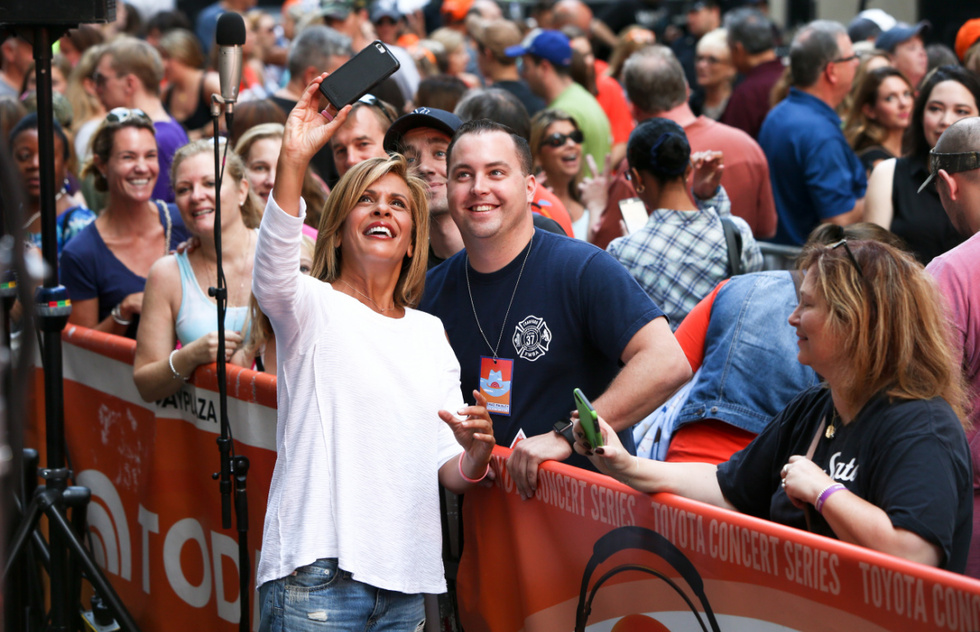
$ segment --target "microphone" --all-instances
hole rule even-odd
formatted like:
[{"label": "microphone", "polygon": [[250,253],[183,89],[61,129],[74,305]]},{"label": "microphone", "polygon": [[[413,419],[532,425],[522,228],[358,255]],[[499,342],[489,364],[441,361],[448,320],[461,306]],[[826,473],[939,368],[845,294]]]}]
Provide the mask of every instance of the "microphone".
[{"label": "microphone", "polygon": [[211,109],[220,111],[220,107],[214,107],[220,104],[224,104],[226,114],[232,114],[234,105],[238,97],[242,74],[243,52],[242,48],[246,39],[246,29],[244,21],[240,14],[229,11],[220,15],[217,21],[216,32],[216,43],[219,48],[218,67],[220,86],[220,98],[215,94],[212,100],[216,103]]}]

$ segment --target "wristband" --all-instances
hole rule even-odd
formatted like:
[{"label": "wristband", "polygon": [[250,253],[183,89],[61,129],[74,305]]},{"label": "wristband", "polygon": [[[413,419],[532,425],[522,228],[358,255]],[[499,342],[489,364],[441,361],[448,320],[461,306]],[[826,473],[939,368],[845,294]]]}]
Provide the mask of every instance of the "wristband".
[{"label": "wristband", "polygon": [[830,496],[839,491],[848,489],[843,485],[839,483],[833,483],[825,488],[818,496],[814,504],[814,506],[818,513],[822,513],[822,507]]},{"label": "wristband", "polygon": [[187,378],[181,375],[176,369],[173,362],[173,358],[178,350],[174,349],[170,354],[168,360],[170,369],[172,372],[172,377],[174,380],[178,379],[182,379],[187,380]]},{"label": "wristband", "polygon": [[131,319],[129,320],[123,318],[121,312],[121,304],[117,304],[111,311],[111,316],[116,323],[120,325],[125,327],[130,325],[132,321]]},{"label": "wristband", "polygon": [[458,460],[458,468],[460,476],[466,481],[470,483],[478,483],[484,479],[487,475],[489,471],[489,461],[482,475],[478,478],[474,479],[466,476],[462,468],[462,461],[466,453],[465,454],[465,450],[460,456]]}]

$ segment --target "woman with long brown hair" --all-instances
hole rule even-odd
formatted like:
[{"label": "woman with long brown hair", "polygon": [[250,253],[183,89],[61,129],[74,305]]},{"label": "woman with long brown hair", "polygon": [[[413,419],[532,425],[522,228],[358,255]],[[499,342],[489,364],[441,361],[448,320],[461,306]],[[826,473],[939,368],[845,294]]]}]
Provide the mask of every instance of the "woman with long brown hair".
[{"label": "woman with long brown hair", "polygon": [[869,174],[879,162],[902,155],[902,138],[910,123],[915,90],[901,72],[889,65],[867,73],[863,81],[858,87],[853,101],[844,123],[844,133],[851,147],[861,160]]}]

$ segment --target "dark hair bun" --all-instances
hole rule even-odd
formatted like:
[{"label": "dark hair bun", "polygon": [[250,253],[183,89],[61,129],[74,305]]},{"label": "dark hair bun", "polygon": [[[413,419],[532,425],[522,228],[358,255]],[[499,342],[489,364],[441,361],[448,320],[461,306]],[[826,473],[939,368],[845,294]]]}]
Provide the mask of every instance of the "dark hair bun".
[{"label": "dark hair bun", "polygon": [[641,122],[630,135],[627,148],[627,156],[630,166],[640,171],[646,171],[657,176],[673,178],[683,176],[689,163],[691,151],[689,143],[682,127],[673,121],[662,118],[654,118]]}]

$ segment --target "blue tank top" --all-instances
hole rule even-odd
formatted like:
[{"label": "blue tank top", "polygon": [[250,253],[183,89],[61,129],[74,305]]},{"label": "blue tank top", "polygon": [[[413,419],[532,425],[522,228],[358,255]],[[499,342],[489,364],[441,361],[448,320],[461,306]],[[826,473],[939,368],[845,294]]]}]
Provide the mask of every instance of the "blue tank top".
[{"label": "blue tank top", "polygon": [[[211,302],[198,283],[187,254],[176,254],[181,280],[182,298],[175,326],[176,334],[181,345],[185,346],[211,332],[217,330],[217,320],[216,305]],[[228,307],[225,316],[225,331],[242,332],[248,310],[247,306]]]}]

